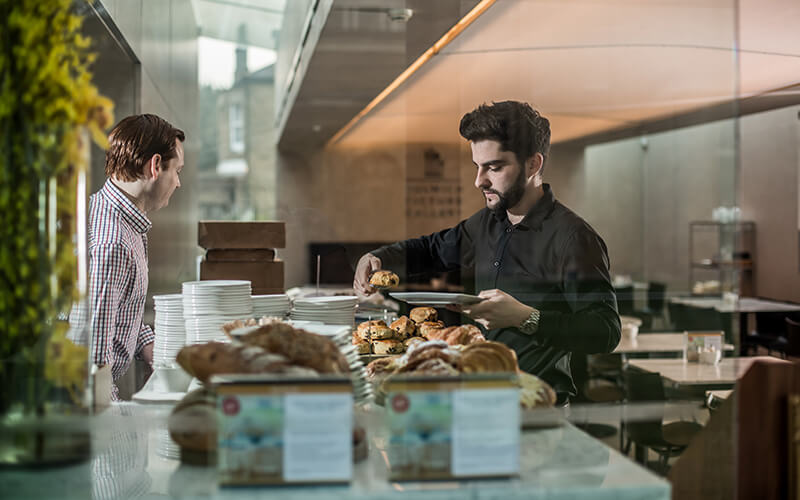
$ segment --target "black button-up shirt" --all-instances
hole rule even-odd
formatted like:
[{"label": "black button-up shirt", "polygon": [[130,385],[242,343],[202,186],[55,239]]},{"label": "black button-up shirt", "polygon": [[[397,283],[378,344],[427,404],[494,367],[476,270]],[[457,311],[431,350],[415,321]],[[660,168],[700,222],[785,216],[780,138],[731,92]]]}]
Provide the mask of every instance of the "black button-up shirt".
[{"label": "black button-up shirt", "polygon": [[614,290],[610,282],[607,248],[601,237],[580,217],[556,200],[549,185],[545,183],[543,196],[519,224],[511,225],[505,212],[495,213],[485,208],[452,228],[380,248],[372,253],[381,259],[384,268],[408,275],[461,269],[465,281],[474,276],[474,290],[499,289],[541,312],[538,330],[533,336],[524,334],[516,328],[495,329],[485,333],[488,339],[503,342],[516,351],[521,369],[541,377],[554,387],[560,398],[576,394],[570,371],[570,352],[607,353],[613,351],[620,339],[620,323]]}]

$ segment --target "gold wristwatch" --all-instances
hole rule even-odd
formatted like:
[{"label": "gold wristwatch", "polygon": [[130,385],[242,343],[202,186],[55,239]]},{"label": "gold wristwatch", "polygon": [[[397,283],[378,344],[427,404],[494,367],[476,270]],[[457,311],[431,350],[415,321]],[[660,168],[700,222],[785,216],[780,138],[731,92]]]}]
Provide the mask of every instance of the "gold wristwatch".
[{"label": "gold wristwatch", "polygon": [[540,317],[540,311],[534,307],[529,316],[519,325],[518,329],[523,333],[527,335],[532,335],[536,333],[538,329]]}]

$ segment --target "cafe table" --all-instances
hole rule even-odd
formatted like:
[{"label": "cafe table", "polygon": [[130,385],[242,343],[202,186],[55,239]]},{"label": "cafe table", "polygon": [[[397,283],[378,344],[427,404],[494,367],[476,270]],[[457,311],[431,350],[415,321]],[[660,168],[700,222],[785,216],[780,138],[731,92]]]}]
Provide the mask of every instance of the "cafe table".
[{"label": "cafe table", "polygon": [[[682,355],[686,346],[686,341],[684,332],[667,332],[663,333],[652,333],[640,334],[632,338],[623,335],[613,353],[625,355],[636,354],[655,356],[659,356]],[[731,344],[724,344],[724,351],[732,351],[736,348]]]},{"label": "cafe table", "polygon": [[750,367],[755,362],[761,360],[771,362],[786,362],[777,358],[766,356],[758,356],[756,357],[732,357],[724,358],[716,365],[693,362],[689,362],[682,359],[635,359],[628,362],[628,368],[654,373],[659,373],[665,382],[674,387],[689,389],[694,393],[699,391],[700,396],[704,395],[706,390],[721,389],[731,389]]},{"label": "cafe table", "polygon": [[719,297],[674,297],[669,300],[674,303],[696,308],[712,308],[722,314],[730,315],[739,314],[739,321],[732,323],[738,327],[739,334],[734,333],[733,339],[740,338],[752,329],[747,325],[755,326],[754,313],[785,313],[800,312],[800,304],[791,303],[751,297],[741,297],[734,301],[726,301]]}]

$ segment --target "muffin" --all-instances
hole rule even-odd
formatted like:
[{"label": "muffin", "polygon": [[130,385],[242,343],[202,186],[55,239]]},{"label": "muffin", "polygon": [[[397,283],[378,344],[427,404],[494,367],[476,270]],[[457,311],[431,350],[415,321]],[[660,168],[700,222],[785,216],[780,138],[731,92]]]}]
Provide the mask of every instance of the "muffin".
[{"label": "muffin", "polygon": [[424,322],[429,321],[437,321],[437,313],[435,309],[430,307],[416,307],[411,310],[409,314],[410,318],[418,325]]},{"label": "muffin", "polygon": [[380,288],[389,288],[397,286],[399,283],[399,277],[394,273],[390,271],[380,270],[375,272],[370,276],[369,284],[375,287]]},{"label": "muffin", "polygon": [[364,341],[369,341],[371,337],[371,332],[374,328],[379,327],[387,327],[386,323],[382,320],[373,320],[360,323],[357,328],[356,333],[359,338]]},{"label": "muffin", "polygon": [[376,326],[370,330],[370,341],[383,340],[394,339],[398,333],[396,331],[384,325],[385,326]]},{"label": "muffin", "polygon": [[371,352],[371,346],[370,342],[364,341],[352,344],[355,346],[356,350],[359,355],[370,354]]},{"label": "muffin", "polygon": [[391,323],[390,327],[397,332],[397,339],[405,339],[413,336],[416,332],[416,326],[414,322],[405,316],[398,317],[398,319]]},{"label": "muffin", "polygon": [[374,340],[372,343],[373,350],[375,354],[382,354],[386,355],[393,354],[401,354],[405,351],[405,347],[403,342],[397,340],[393,340]]}]

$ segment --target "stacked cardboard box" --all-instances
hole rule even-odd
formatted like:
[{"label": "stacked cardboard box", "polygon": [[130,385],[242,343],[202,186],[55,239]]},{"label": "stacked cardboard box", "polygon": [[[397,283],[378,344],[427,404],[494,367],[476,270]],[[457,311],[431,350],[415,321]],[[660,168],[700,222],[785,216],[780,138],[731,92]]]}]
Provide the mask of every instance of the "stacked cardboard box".
[{"label": "stacked cardboard box", "polygon": [[285,223],[269,221],[239,222],[234,221],[199,221],[198,226],[198,244],[207,251],[205,257],[201,263],[200,280],[249,280],[252,284],[252,293],[256,295],[280,293],[284,293],[284,262],[275,259],[275,248],[285,248]]}]

